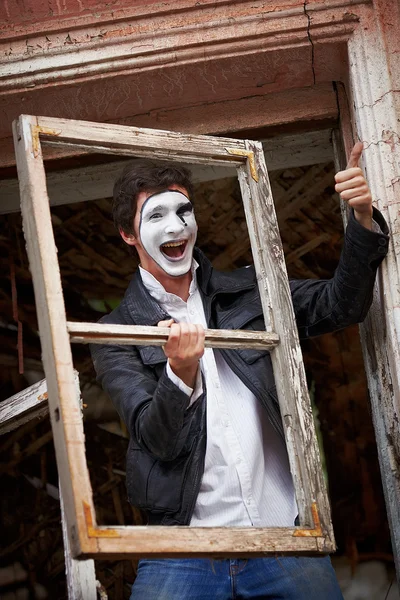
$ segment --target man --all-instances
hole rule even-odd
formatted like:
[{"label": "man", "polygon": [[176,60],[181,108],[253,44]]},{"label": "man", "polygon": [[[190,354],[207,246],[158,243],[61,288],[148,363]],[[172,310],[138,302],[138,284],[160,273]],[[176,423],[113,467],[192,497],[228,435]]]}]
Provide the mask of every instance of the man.
[{"label": "man", "polygon": [[[263,330],[264,324],[254,269],[250,267],[227,273],[216,272],[203,254],[194,247],[197,229],[191,198],[193,190],[188,171],[180,166],[140,162],[126,168],[114,186],[114,221],[124,241],[138,251],[140,264],[119,307],[102,320],[109,323],[170,326],[170,335],[165,347],[92,346],[92,353],[99,380],[112,399],[131,436],[127,458],[127,486],[130,503],[146,511],[149,524],[205,526],[293,526],[297,512],[269,353],[265,351],[204,349],[204,328]],[[173,559],[140,561],[130,600],[183,600],[234,599],[337,600],[342,598],[329,558],[286,557],[243,560]],[[336,175],[336,189],[352,208],[340,263],[332,280],[291,281],[292,298],[300,337],[319,335],[363,320],[370,306],[376,270],[388,249],[387,225],[378,211],[372,209],[371,195],[358,163],[363,144],[354,146],[348,169]]]}]

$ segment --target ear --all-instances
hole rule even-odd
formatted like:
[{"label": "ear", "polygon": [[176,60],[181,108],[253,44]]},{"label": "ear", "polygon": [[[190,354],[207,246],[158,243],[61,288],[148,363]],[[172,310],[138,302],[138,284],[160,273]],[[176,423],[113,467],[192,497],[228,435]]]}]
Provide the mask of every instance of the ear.
[{"label": "ear", "polygon": [[138,240],[134,235],[133,233],[127,233],[122,230],[122,229],[119,229],[119,232],[121,236],[125,243],[131,246],[135,246],[138,244]]}]

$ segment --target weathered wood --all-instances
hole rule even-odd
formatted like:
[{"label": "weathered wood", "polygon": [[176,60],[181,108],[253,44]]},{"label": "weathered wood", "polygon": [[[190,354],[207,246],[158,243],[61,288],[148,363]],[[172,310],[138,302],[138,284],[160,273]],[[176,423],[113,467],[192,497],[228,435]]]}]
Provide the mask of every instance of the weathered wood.
[{"label": "weathered wood", "polygon": [[333,550],[332,546],[326,543],[326,537],[312,536],[296,537],[296,528],[245,528],[239,527],[231,528],[213,527],[207,528],[147,526],[113,526],[96,528],[95,532],[98,549],[95,553],[86,553],[84,557],[121,558],[166,557],[191,557],[195,556],[220,558],[227,557],[242,557],[271,556],[282,553],[290,555],[297,555],[301,553],[315,555]]},{"label": "weathered wood", "polygon": [[66,320],[56,248],[53,235],[43,162],[39,142],[34,133],[37,122],[35,117],[25,117],[14,123],[13,129],[21,194],[21,205],[24,230],[32,275],[42,349],[43,364],[47,380],[49,405],[59,475],[64,495],[64,504],[70,539],[72,554],[79,554],[81,542],[86,542],[85,547],[95,550],[97,544],[92,540],[85,539],[85,524],[82,500],[93,506],[91,485],[86,463],[84,434],[80,407],[76,392],[70,343],[66,325]]},{"label": "weathered wood", "polygon": [[[315,122],[318,127],[320,122],[337,121],[337,105],[334,91],[330,82],[315,85],[311,87],[292,89],[269,93],[263,96],[251,94],[247,97],[211,103],[207,99],[202,105],[197,102],[195,112],[192,106],[161,110],[163,128],[170,130],[204,135],[209,133],[225,135],[227,131],[237,131],[266,127],[265,115],[268,115],[268,127],[279,127],[282,123],[295,125],[299,122]],[[283,159],[287,161],[287,168],[293,160],[294,167],[300,159],[300,143],[295,145],[293,157],[288,147],[284,152],[280,136],[266,140],[265,147],[268,169],[285,167],[279,161],[280,152],[283,152]],[[45,145],[43,151],[45,160],[54,161],[63,158],[85,154],[85,150],[77,149],[72,146],[54,146]],[[130,126],[135,125],[143,127],[157,127],[160,122],[158,118],[159,111],[151,111],[147,116],[140,111],[140,115],[124,119],[124,125]],[[0,139],[0,168],[7,167],[15,165],[15,155],[11,138]],[[321,157],[327,155],[326,142],[322,140]],[[310,151],[304,148],[305,159],[311,158]],[[50,202],[52,202],[54,188],[49,187]],[[313,139],[307,139],[306,146],[314,144]],[[110,184],[108,180],[104,182],[107,190]],[[275,139],[279,149],[275,152]],[[53,179],[49,176],[49,182],[53,183]],[[100,173],[100,181],[104,180]]]},{"label": "weathered wood", "polygon": [[[400,241],[399,218],[400,188],[400,139],[398,91],[400,87],[400,73],[399,64],[389,64],[399,45],[397,32],[400,25],[400,12],[398,4],[390,15],[390,33],[384,37],[382,26],[384,20],[383,5],[375,2],[377,13],[372,19],[370,14],[365,14],[363,24],[355,33],[348,46],[351,68],[349,105],[354,111],[348,111],[343,89],[338,89],[341,112],[341,130],[347,155],[349,150],[351,133],[364,142],[363,163],[375,204],[382,212],[388,224],[391,236],[388,254],[381,266],[374,294],[374,302],[367,318],[360,329],[363,352],[370,394],[372,412],[384,493],[398,581],[400,585],[400,431],[398,426],[400,419]],[[341,168],[345,163],[346,158],[342,156]]]},{"label": "weathered wood", "polygon": [[[43,379],[0,403],[0,435],[11,431],[17,428],[35,418],[41,418],[47,415],[49,411],[46,379]],[[79,395],[79,376],[75,370],[75,384]]]},{"label": "weathered wood", "polygon": [[96,600],[97,596],[96,589],[96,577],[94,559],[80,560],[72,559],[71,550],[67,528],[64,503],[60,485],[60,495],[61,519],[64,549],[65,567],[67,584],[68,600]]},{"label": "weathered wood", "polygon": [[[133,160],[77,168],[56,172],[51,172],[46,175],[48,193],[51,206],[112,197],[114,183],[124,167]],[[263,146],[267,164],[269,170],[274,170],[332,161],[332,146],[330,142],[331,129],[290,135],[278,136],[263,142]],[[0,181],[0,214],[20,211],[20,198],[17,178]],[[198,165],[191,165],[193,182],[197,183],[229,177],[236,177],[236,171],[229,167]]]},{"label": "weathered wood", "polygon": [[[310,44],[307,28],[308,21],[302,4],[289,3],[270,11],[261,0],[243,4],[238,11],[236,1],[203,2],[200,6],[192,2],[174,2],[175,10],[170,10],[170,5],[156,4],[127,7],[102,16],[96,11],[96,17],[91,19],[81,11],[73,20],[66,15],[62,32],[54,32],[55,24],[54,19],[46,24],[39,33],[34,25],[29,34],[32,50],[28,65],[21,42],[10,50],[10,42],[5,41],[0,50],[6,56],[11,53],[13,59],[6,60],[0,79],[0,89],[7,91],[13,91],[20,94],[33,85],[39,90],[42,86],[51,87],[62,81],[69,81],[70,85],[78,85],[82,80],[105,79],[111,74],[114,80],[130,73],[139,74],[145,70],[166,69],[176,64],[184,68],[187,63],[212,62],[221,57],[235,59],[242,54],[254,54],[261,49],[277,51],[282,48],[296,47],[296,52]],[[329,27],[329,39],[336,38],[345,41],[354,28],[358,15],[353,13],[343,18],[343,0],[332,0],[327,4],[317,3],[319,28]],[[61,34],[69,30],[74,38],[74,44],[63,43],[65,36]],[[80,21],[86,22],[91,21],[89,39]],[[98,44],[103,37],[108,42]],[[133,88],[132,96],[139,92]],[[299,60],[299,69],[303,66]]]},{"label": "weathered wood", "polygon": [[[82,557],[99,556],[154,555],[174,556],[209,555],[264,555],[270,553],[329,552],[334,549],[319,463],[315,451],[316,445],[303,368],[279,237],[261,144],[228,139],[175,134],[168,132],[53,119],[22,116],[14,129],[27,249],[33,276],[45,371],[49,389],[49,400],[60,479],[65,498],[65,510],[72,555]],[[111,152],[147,155],[197,163],[218,164],[233,160],[239,171],[268,333],[258,332],[246,333],[249,340],[260,339],[264,348],[278,337],[272,331],[274,322],[279,324],[280,343],[271,355],[279,352],[278,361],[273,358],[301,522],[300,528],[247,529],[177,528],[175,540],[171,541],[172,528],[139,527],[131,528],[97,527],[92,494],[85,456],[82,421],[74,387],[72,361],[68,328],[82,328],[82,324],[67,324],[63,302],[60,276],[52,231],[39,134],[74,145],[101,148]],[[169,332],[154,328],[151,339],[163,344]],[[242,331],[222,333],[238,346],[237,337],[243,337]],[[263,234],[268,234],[269,249],[263,248]],[[108,327],[101,326],[95,337],[103,342],[102,331]],[[99,328],[97,324],[84,324],[84,329]],[[222,332],[214,332],[220,339]]]},{"label": "weathered wood", "polygon": [[20,452],[11,460],[5,463],[0,464],[0,474],[7,472],[11,472],[14,468],[16,466],[31,455],[36,454],[38,450],[52,440],[53,436],[52,430],[49,430],[44,434],[38,438],[37,438],[25,448]]},{"label": "weathered wood", "polygon": [[227,152],[229,148],[245,151],[245,141],[228,138],[182,134],[169,131],[81,121],[70,120],[47,117],[36,117],[37,127],[33,130],[39,134],[42,141],[55,145],[64,144],[72,144],[76,147],[106,153],[121,155],[128,155],[209,165],[238,166],[243,163],[243,159]]},{"label": "weathered wood", "polygon": [[281,169],[286,169],[324,163],[332,161],[333,155],[331,139],[331,129],[326,129],[319,131],[312,131],[295,134],[277,136],[273,138],[265,140],[261,139],[267,168],[269,172]]},{"label": "weathered wood", "polygon": [[308,253],[323,243],[327,243],[331,240],[331,236],[328,234],[322,234],[307,242],[289,254],[285,257],[285,261],[287,265],[295,261],[302,256]]},{"label": "weathered wood", "polygon": [[319,194],[329,185],[333,185],[332,174],[328,172],[323,175],[319,180],[313,182],[306,191],[291,202],[289,202],[279,209],[279,221],[282,222],[289,218],[294,216],[296,212],[300,210],[309,203],[311,198]]},{"label": "weathered wood", "polygon": [[330,516],[329,502],[323,478],[307,385],[283,253],[267,171],[260,143],[246,141],[246,146],[255,156],[259,180],[257,184],[252,177],[247,164],[239,169],[239,179],[258,280],[260,293],[267,329],[273,329],[280,336],[280,343],[271,355],[291,469],[295,489],[301,525],[313,526],[312,504],[316,502],[322,529],[328,545],[333,548],[335,544]]},{"label": "weathered wood", "polygon": [[41,418],[47,415],[49,411],[47,400],[47,387],[46,380],[44,379],[16,394],[0,403],[0,435],[11,431],[31,420],[35,418]]},{"label": "weathered wood", "polygon": [[[135,159],[121,161],[99,165],[76,168],[67,171],[51,172],[47,174],[47,188],[51,206],[107,198],[111,198],[113,194],[113,184],[126,165]],[[0,214],[20,211],[20,199],[18,183],[17,179],[0,181]],[[218,166],[211,167],[204,165],[192,165],[191,169],[194,183],[236,176],[236,172],[233,168]]]},{"label": "weathered wood", "polygon": [[[170,332],[168,328],[145,326],[136,326],[90,323],[66,322],[71,342],[84,343],[139,345],[162,346],[166,344]],[[261,331],[221,330],[206,329],[205,334],[205,347],[220,348],[234,348],[273,349],[279,342],[279,338],[276,334]]]}]

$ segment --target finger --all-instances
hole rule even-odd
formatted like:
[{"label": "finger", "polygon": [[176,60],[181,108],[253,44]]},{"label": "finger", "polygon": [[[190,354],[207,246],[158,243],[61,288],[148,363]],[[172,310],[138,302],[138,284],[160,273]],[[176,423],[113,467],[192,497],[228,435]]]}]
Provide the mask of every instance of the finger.
[{"label": "finger", "polygon": [[187,358],[194,357],[196,353],[197,340],[198,336],[197,327],[195,324],[188,324],[188,332],[187,343],[185,347],[185,351]]},{"label": "finger", "polygon": [[205,331],[203,326],[201,324],[197,324],[196,326],[197,330],[197,336],[196,353],[199,359],[203,356],[204,352]]},{"label": "finger", "polygon": [[168,320],[164,320],[157,323],[157,327],[171,327],[171,326],[174,322],[174,320],[172,318]]},{"label": "finger", "polygon": [[343,191],[340,195],[343,200],[348,201],[358,197],[367,197],[368,195],[368,191],[369,191],[367,186],[363,186],[361,187]]},{"label": "finger", "polygon": [[347,165],[347,169],[355,167],[358,167],[358,164],[362,154],[363,148],[363,143],[361,142],[357,142],[354,146],[351,152]]},{"label": "finger", "polygon": [[335,178],[336,183],[340,183],[351,180],[352,179],[361,176],[363,177],[363,172],[360,167],[356,167],[354,168],[350,168],[343,171],[336,173]]},{"label": "finger", "polygon": [[177,353],[179,347],[180,339],[180,324],[174,323],[171,326],[169,336],[167,342],[163,348],[165,353],[168,357],[173,356]]},{"label": "finger", "polygon": [[198,329],[196,324],[190,324],[189,329],[190,327],[190,337],[188,350],[191,356],[195,357],[193,358],[198,358],[197,352],[198,338]]},{"label": "finger", "polygon": [[361,187],[364,185],[368,186],[367,185],[365,180],[363,176],[362,175],[358,175],[358,176],[352,178],[341,183],[337,183],[335,186],[335,192],[340,193],[348,189],[359,187]]},{"label": "finger", "polygon": [[187,352],[190,336],[189,323],[179,323],[180,331],[179,343],[177,349],[177,353],[180,358],[184,358]]},{"label": "finger", "polygon": [[369,196],[358,196],[354,198],[349,200],[348,203],[353,209],[359,211],[357,212],[362,212],[371,214],[372,216],[373,211]]},{"label": "finger", "polygon": [[372,216],[372,206],[369,201],[369,198],[364,196],[359,196],[355,198],[347,201],[348,206],[359,213],[368,214]]}]

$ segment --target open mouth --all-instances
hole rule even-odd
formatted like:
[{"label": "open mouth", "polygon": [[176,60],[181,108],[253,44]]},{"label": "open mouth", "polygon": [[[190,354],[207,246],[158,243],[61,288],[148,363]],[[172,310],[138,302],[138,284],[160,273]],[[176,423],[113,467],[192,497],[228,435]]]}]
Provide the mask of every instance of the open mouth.
[{"label": "open mouth", "polygon": [[173,261],[180,260],[184,256],[188,240],[178,240],[173,242],[169,242],[160,246],[160,250],[167,259]]}]

